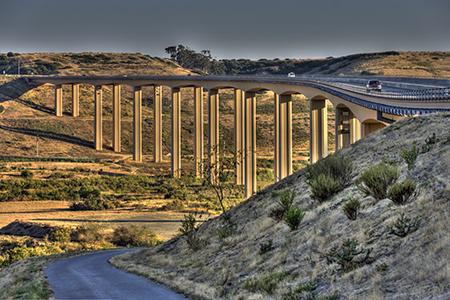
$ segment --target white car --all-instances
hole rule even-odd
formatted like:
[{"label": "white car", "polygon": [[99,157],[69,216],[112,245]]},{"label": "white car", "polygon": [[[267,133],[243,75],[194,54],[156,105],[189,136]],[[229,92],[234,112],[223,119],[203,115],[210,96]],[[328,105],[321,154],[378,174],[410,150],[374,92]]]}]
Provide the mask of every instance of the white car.
[{"label": "white car", "polygon": [[295,73],[291,72],[290,73],[289,72],[287,76],[290,78],[295,78],[296,77]]},{"label": "white car", "polygon": [[366,85],[366,91],[368,92],[372,91],[376,91],[381,92],[382,90],[382,85],[380,81],[376,80],[369,80]]}]

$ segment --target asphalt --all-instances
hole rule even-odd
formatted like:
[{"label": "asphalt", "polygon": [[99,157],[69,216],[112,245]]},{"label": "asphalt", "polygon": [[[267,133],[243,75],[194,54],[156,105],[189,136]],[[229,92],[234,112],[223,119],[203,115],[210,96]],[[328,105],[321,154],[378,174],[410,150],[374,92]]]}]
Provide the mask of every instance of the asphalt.
[{"label": "asphalt", "polygon": [[168,300],[188,299],[186,297],[173,291],[162,285],[139,276],[119,270],[107,262],[111,257],[132,251],[136,251],[136,249],[121,249],[119,250],[109,250],[57,260],[51,263],[46,267],[45,271],[48,281],[56,299],[124,299],[128,300],[137,299]]}]

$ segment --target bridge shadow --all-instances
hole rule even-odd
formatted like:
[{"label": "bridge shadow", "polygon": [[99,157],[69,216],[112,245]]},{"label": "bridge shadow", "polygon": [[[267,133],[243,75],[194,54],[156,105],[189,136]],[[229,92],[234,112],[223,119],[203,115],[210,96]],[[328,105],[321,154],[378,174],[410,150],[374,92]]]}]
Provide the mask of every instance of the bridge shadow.
[{"label": "bridge shadow", "polygon": [[50,132],[34,129],[27,128],[13,127],[9,127],[4,125],[0,125],[0,129],[6,130],[11,132],[24,134],[29,136],[46,138],[49,139],[60,141],[77,145],[88,147],[93,147],[94,143],[90,141],[69,135]]},{"label": "bridge shadow", "polygon": [[[35,103],[29,100],[24,100],[19,98],[15,98],[14,101],[28,107],[48,114],[53,114],[55,113],[54,109],[50,108],[46,106]],[[66,114],[65,112],[64,114]]]}]

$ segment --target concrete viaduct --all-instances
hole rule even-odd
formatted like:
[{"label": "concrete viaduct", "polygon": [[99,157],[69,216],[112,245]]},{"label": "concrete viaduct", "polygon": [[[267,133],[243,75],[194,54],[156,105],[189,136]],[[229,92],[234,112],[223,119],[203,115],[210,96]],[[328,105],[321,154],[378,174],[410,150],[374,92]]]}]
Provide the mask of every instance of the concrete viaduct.
[{"label": "concrete viaduct", "polygon": [[80,84],[89,84],[94,86],[94,126],[95,130],[94,139],[95,149],[102,150],[102,86],[113,86],[113,148],[115,152],[121,152],[121,85],[128,85],[134,87],[133,138],[133,159],[137,162],[142,162],[142,86],[154,86],[153,117],[153,158],[156,163],[162,161],[162,85],[171,88],[172,111],[171,116],[171,173],[173,177],[181,177],[181,118],[180,109],[182,102],[181,88],[192,87],[194,95],[194,122],[195,130],[194,155],[195,173],[198,178],[203,176],[204,147],[203,134],[203,91],[208,90],[208,161],[210,168],[217,170],[219,157],[219,89],[234,89],[234,123],[236,179],[237,184],[244,185],[245,197],[249,197],[257,191],[256,168],[256,92],[269,90],[274,92],[275,129],[274,144],[274,173],[277,181],[292,173],[292,94],[303,94],[310,102],[310,160],[314,162],[328,155],[327,101],[331,102],[335,110],[336,151],[356,141],[402,117],[450,110],[450,98],[448,88],[413,90],[395,93],[387,93],[367,92],[363,89],[348,85],[319,80],[291,78],[244,76],[37,76],[26,79],[34,85],[53,84],[55,88],[55,116],[62,116],[62,85],[72,85],[72,113],[75,118],[79,115],[79,94]]}]

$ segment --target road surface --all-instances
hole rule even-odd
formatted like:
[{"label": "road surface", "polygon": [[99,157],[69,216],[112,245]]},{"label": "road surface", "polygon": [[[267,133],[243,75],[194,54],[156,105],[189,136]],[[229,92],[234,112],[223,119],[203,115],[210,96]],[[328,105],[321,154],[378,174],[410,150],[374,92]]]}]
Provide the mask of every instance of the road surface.
[{"label": "road surface", "polygon": [[45,270],[46,275],[51,288],[53,290],[55,299],[124,299],[128,300],[135,299],[170,300],[186,299],[183,295],[173,292],[164,286],[136,275],[119,270],[108,263],[108,259],[114,256],[136,250],[130,249],[121,249],[104,251],[62,259],[49,264]]}]

